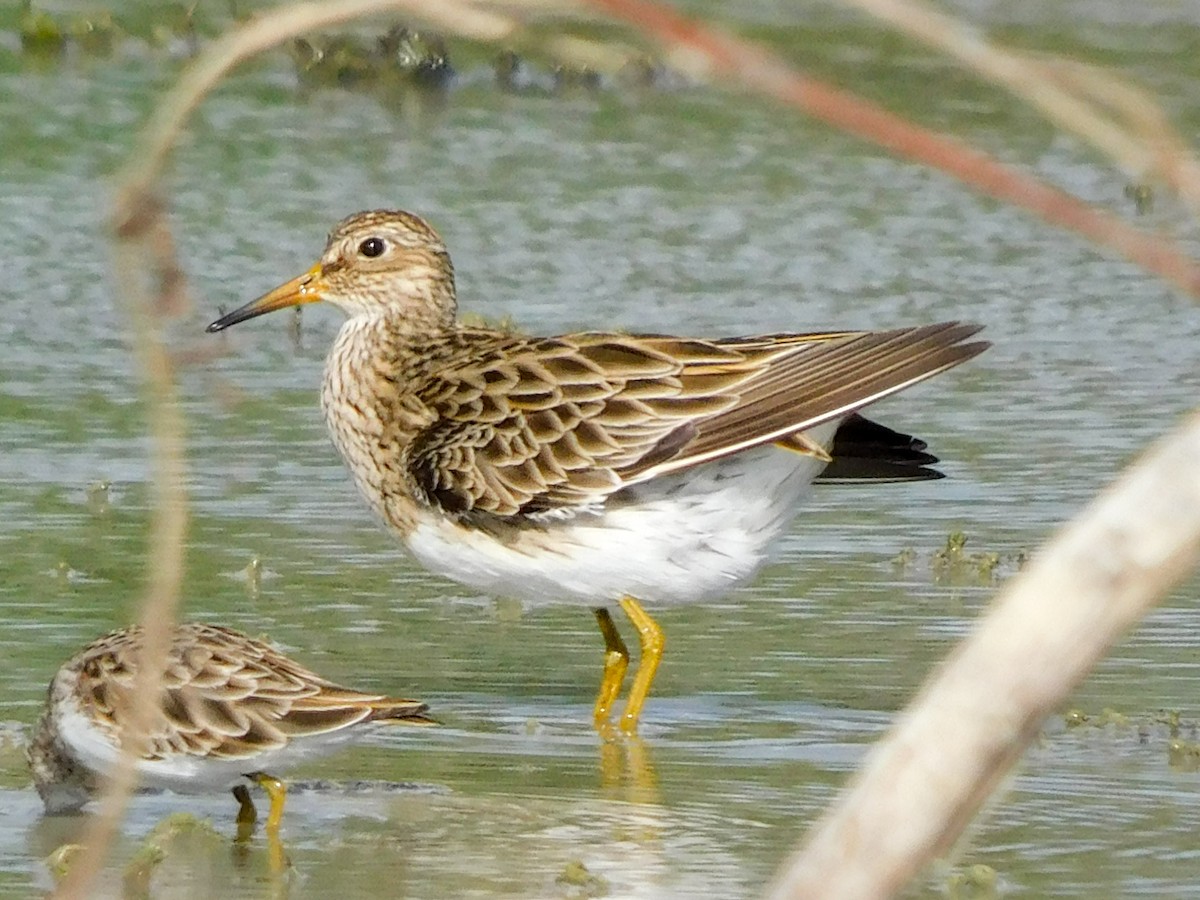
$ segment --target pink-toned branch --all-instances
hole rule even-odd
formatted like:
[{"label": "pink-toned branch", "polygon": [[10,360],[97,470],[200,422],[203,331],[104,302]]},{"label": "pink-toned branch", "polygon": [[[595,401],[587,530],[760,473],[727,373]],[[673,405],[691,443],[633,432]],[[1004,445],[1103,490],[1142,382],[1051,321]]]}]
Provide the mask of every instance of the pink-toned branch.
[{"label": "pink-toned branch", "polygon": [[667,50],[673,63],[699,77],[741,84],[899,155],[951,174],[979,191],[1032,212],[1049,223],[1074,231],[1095,243],[1115,251],[1194,296],[1200,296],[1200,264],[1189,257],[1169,236],[1140,231],[1116,216],[1089,205],[1063,191],[992,158],[958,140],[927,130],[847,91],[803,75],[788,66],[770,50],[687,17],[666,6],[644,0],[580,0],[587,6],[601,10],[657,39]]}]

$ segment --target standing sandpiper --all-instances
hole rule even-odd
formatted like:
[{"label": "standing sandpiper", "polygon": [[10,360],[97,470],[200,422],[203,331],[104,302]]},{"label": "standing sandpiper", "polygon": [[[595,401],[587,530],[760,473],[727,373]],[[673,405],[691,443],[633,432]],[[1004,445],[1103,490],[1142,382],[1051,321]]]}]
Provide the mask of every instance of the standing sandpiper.
[{"label": "standing sandpiper", "polygon": [[923,443],[863,419],[856,410],[979,355],[989,344],[970,340],[979,326],[949,323],[879,332],[784,334],[715,340],[603,332],[536,337],[460,325],[452,263],[444,242],[423,219],[403,211],[367,211],[349,217],[334,227],[320,261],[305,273],[209,325],[211,333],[276,309],[324,300],[348,314],[326,362],[321,404],[334,442],[368,503],[428,569],[482,590],[536,602],[575,602],[593,608],[606,643],[604,672],[593,715],[597,729],[605,731],[630,658],[607,609],[618,603],[639,633],[642,655],[619,726],[633,733],[662,655],[663,632],[643,607],[715,599],[754,576],[817,476],[888,481],[938,477]]}]

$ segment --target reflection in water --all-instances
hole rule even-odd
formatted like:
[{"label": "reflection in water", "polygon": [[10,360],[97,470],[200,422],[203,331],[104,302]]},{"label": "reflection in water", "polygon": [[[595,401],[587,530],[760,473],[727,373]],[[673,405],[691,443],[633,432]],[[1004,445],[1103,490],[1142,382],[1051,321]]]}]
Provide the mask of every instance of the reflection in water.
[{"label": "reflection in water", "polygon": [[[264,828],[264,837],[266,844],[266,871],[270,897],[281,900],[289,896],[292,867],[278,829]],[[232,845],[234,863],[242,872],[256,874],[261,867],[257,863],[258,856],[253,852],[252,841],[255,829],[255,821],[243,819],[240,814],[237,823],[237,832]]]},{"label": "reflection in water", "polygon": [[601,782],[604,796],[614,799],[620,799],[633,804],[652,806],[661,804],[661,796],[655,770],[645,741],[637,735],[615,735],[601,740],[599,749]]},{"label": "reflection in water", "polygon": [[663,805],[657,778],[646,742],[636,734],[623,737],[612,737],[602,740],[600,747],[600,760],[602,795],[622,802],[609,808],[609,831],[614,839],[629,844],[631,849],[621,855],[621,874],[625,879],[641,884],[653,884],[662,879],[664,872],[670,867],[664,852],[666,833],[670,826],[671,814]]},{"label": "reflection in water", "polygon": [[[239,824],[237,834],[232,838],[214,829],[208,822],[189,813],[171,813],[157,822],[143,838],[131,844],[127,831],[114,856],[119,868],[105,872],[93,896],[118,896],[124,898],[142,898],[150,896],[264,896],[261,886],[267,885],[266,897],[287,898],[292,875],[288,855],[278,832],[265,833],[265,849],[253,838],[254,823]],[[85,832],[93,814],[42,816],[28,831],[32,857],[42,860],[54,883],[65,877],[76,857],[77,841]]]}]

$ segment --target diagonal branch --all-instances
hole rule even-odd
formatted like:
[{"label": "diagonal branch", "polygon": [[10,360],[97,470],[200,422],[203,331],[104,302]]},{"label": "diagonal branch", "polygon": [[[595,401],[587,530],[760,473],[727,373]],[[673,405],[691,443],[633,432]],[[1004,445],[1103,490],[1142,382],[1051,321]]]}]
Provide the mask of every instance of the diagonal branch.
[{"label": "diagonal branch", "polygon": [[953,175],[983,193],[1024,208],[1048,222],[1076,232],[1102,246],[1106,246],[1192,295],[1200,297],[1200,264],[1190,258],[1169,236],[1140,231],[1116,216],[1090,206],[1067,193],[1001,163],[955,139],[924,129],[848,92],[799,74],[766,48],[691,19],[663,5],[644,0],[580,0],[587,5],[602,10],[656,38],[667,50],[674,64],[700,78],[724,78],[743,85],[898,154]]},{"label": "diagonal branch", "polygon": [[1114,484],[1040,550],[1035,560],[1002,591],[978,626],[934,674],[886,736],[872,750],[833,808],[814,826],[801,850],[789,861],[768,895],[773,900],[878,898],[896,895],[928,862],[949,849],[1001,779],[1011,770],[1047,715],[1057,708],[1100,658],[1172,588],[1194,570],[1200,557],[1200,415],[1193,414],[1177,431],[1157,443]]}]

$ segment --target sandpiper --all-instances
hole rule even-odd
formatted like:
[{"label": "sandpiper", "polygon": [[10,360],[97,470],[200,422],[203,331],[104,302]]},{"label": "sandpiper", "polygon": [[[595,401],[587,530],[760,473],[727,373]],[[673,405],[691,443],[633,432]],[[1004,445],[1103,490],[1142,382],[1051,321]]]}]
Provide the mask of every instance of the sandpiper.
[{"label": "sandpiper", "polygon": [[639,632],[641,657],[619,726],[633,733],[662,655],[663,632],[642,606],[714,599],[752,577],[765,561],[767,548],[796,514],[798,502],[816,478],[898,480],[938,477],[924,443],[864,419],[856,410],[976,356],[989,344],[969,340],[981,328],[955,322],[878,332],[789,333],[715,340],[599,331],[540,338],[458,323],[453,265],[444,242],[424,220],[408,212],[381,210],[353,214],[334,227],[320,260],[308,271],[209,325],[211,333],[273,310],[324,300],[348,314],[326,362],[321,401],[332,438],[368,503],[428,569],[492,594],[585,604],[593,609],[607,646],[593,722],[605,732],[630,658],[607,608],[618,603]]},{"label": "sandpiper", "polygon": [[[246,787],[247,779],[261,785],[270,798],[267,832],[279,830],[287,787],[273,773],[332,751],[363,733],[368,723],[432,724],[423,702],[352,690],[323,679],[265,643],[223,626],[188,622],[175,628],[154,721],[136,765],[140,785],[185,793],[231,789],[239,802],[238,824],[252,824],[257,815]],[[91,798],[121,752],[122,731],[129,719],[137,659],[142,640],[141,628],[136,626],[110,633],[91,643],[64,664],[50,683],[46,705],[26,751],[37,790],[51,814],[79,809]]]}]

